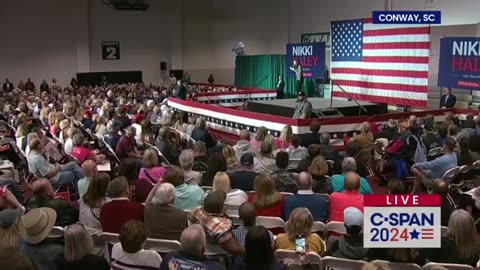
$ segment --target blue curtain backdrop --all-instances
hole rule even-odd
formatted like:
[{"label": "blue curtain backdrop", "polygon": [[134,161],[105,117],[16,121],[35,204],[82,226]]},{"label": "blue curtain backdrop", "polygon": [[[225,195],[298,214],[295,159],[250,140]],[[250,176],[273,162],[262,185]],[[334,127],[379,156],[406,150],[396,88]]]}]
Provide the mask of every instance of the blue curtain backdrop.
[{"label": "blue curtain backdrop", "polygon": [[[296,97],[295,79],[290,79],[285,77],[286,69],[289,67],[286,67],[285,55],[254,55],[250,56],[237,56],[235,63],[235,85],[239,86],[259,88],[270,89],[275,89],[278,81],[278,76],[281,75],[285,81],[284,96],[287,97]],[[303,91],[309,96],[313,96],[314,92],[314,80],[310,79],[304,79]]]}]

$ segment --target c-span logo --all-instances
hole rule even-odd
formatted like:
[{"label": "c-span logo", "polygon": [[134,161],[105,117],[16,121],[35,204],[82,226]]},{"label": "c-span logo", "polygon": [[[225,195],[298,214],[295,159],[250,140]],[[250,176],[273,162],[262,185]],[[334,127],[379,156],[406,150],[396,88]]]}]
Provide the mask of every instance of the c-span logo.
[{"label": "c-span logo", "polygon": [[440,195],[366,195],[364,199],[364,247],[371,248],[441,248],[441,211],[440,206],[441,200]]}]

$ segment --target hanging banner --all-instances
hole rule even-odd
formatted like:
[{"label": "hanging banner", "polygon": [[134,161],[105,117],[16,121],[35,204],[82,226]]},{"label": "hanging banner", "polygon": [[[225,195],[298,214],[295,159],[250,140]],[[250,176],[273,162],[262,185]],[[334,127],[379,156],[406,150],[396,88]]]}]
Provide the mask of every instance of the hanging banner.
[{"label": "hanging banner", "polygon": [[287,44],[286,49],[286,58],[287,76],[290,78],[295,78],[295,73],[289,68],[293,66],[293,61],[296,60],[299,62],[302,68],[304,78],[322,79],[324,77],[325,69],[325,42],[316,42],[318,43],[298,44]]},{"label": "hanging banner", "polygon": [[441,87],[458,88],[476,90],[480,90],[480,38],[468,37],[446,37],[441,39],[440,57],[438,79],[438,86]]}]

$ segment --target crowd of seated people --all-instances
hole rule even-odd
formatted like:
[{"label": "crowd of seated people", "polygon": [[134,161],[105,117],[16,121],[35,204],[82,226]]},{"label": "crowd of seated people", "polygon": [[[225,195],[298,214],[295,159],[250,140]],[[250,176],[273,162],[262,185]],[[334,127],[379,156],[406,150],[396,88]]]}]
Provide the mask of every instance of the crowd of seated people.
[{"label": "crowd of seated people", "polygon": [[[458,181],[443,179],[444,174],[453,168],[464,165],[472,167],[472,178],[477,176],[475,169],[480,163],[480,119],[469,115],[464,123],[448,113],[444,122],[435,122],[432,117],[390,120],[381,128],[366,122],[361,125],[360,133],[352,137],[343,152],[330,145],[330,133],[320,133],[320,123],[312,122],[309,135],[300,137],[293,134],[291,126],[285,126],[278,139],[269,134],[266,127],[259,127],[255,135],[247,130],[240,131],[240,140],[233,145],[222,144],[209,130],[206,119],[173,111],[161,101],[175,93],[160,86],[137,84],[95,87],[69,87],[55,91],[16,90],[3,94],[0,101],[5,107],[3,121],[6,136],[14,142],[9,149],[0,148],[0,156],[12,161],[19,170],[32,177],[26,188],[32,191],[28,199],[5,170],[0,176],[0,248],[12,249],[25,259],[35,269],[126,269],[135,268],[148,269],[208,269],[284,269],[289,262],[276,260],[274,253],[277,249],[295,250],[295,236],[304,234],[310,252],[325,256],[367,261],[382,260],[423,265],[428,262],[467,264],[475,266],[479,258],[475,224],[480,212],[480,190],[476,185],[460,188],[461,196],[451,199],[451,185]],[[382,177],[386,179],[389,194],[426,193],[440,194],[442,201],[442,225],[448,227],[440,249],[369,249],[363,247],[363,196],[378,192],[370,182]],[[103,232],[118,234],[119,242],[114,245],[108,261],[92,253],[98,241],[92,241]],[[181,249],[167,254],[161,254],[143,247],[148,238],[180,241]],[[343,222],[346,234],[336,237],[312,230],[316,222],[333,222]],[[285,228],[267,228],[257,223],[257,216],[280,218],[286,222]],[[379,160],[375,160],[377,148],[371,148],[377,139],[387,139]],[[228,258],[220,260],[206,251],[213,247],[222,249]],[[64,227],[64,236],[51,237],[53,226]],[[300,255],[304,269],[310,269],[309,261]],[[101,169],[104,162],[110,162],[112,167],[105,172]],[[376,179],[367,168],[379,164],[379,169],[374,171]],[[7,259],[0,251],[0,266]],[[426,151],[417,151],[423,144]],[[436,149],[436,155],[426,155]]]}]

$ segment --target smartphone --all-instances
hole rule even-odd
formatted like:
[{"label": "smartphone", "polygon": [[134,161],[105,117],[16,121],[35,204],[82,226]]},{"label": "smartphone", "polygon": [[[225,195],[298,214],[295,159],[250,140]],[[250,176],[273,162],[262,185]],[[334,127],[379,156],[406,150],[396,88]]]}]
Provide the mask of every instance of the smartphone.
[{"label": "smartphone", "polygon": [[295,240],[295,251],[298,253],[304,253],[306,250],[306,243],[305,236],[303,235],[298,235]]}]

